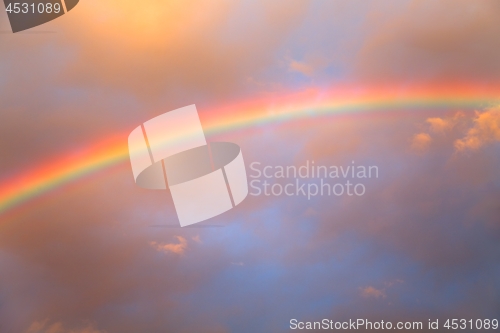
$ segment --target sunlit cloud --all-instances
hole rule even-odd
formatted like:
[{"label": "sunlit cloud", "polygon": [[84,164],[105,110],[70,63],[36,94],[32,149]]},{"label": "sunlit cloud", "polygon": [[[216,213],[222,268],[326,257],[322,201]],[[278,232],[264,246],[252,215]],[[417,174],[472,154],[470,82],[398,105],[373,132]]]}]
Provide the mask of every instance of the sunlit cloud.
[{"label": "sunlit cloud", "polygon": [[429,118],[425,121],[429,124],[431,132],[442,134],[454,128],[455,125],[465,116],[463,112],[459,111],[458,111],[451,117],[442,117],[444,118],[436,117]]},{"label": "sunlit cloud", "polygon": [[432,140],[431,136],[429,134],[425,133],[419,133],[414,136],[412,142],[412,147],[415,151],[422,152],[426,150],[429,146]]},{"label": "sunlit cloud", "polygon": [[433,118],[428,118],[427,121],[430,124],[431,128],[432,131],[441,133],[450,128],[451,125],[450,122],[444,119],[437,117]]},{"label": "sunlit cloud", "polygon": [[168,253],[172,253],[180,255],[184,253],[187,248],[187,241],[184,237],[180,236],[174,236],[178,239],[178,243],[164,243],[150,242],[150,245],[155,249],[160,252]]},{"label": "sunlit cloud", "polygon": [[455,140],[455,147],[457,151],[471,150],[475,150],[490,142],[496,141],[500,141],[500,107],[498,107],[488,109],[487,111],[481,112],[476,111],[474,121],[474,126],[468,130],[467,134],[461,139]]},{"label": "sunlit cloud", "polygon": [[29,328],[24,333],[107,333],[106,331],[97,329],[93,327],[93,325],[88,324],[81,328],[68,329],[60,322],[50,323],[48,319],[41,321],[37,321],[31,324]]},{"label": "sunlit cloud", "polygon": [[386,296],[385,292],[384,291],[380,289],[376,289],[375,287],[371,286],[366,286],[368,287],[360,288],[361,297],[362,296],[368,298],[385,298]]}]

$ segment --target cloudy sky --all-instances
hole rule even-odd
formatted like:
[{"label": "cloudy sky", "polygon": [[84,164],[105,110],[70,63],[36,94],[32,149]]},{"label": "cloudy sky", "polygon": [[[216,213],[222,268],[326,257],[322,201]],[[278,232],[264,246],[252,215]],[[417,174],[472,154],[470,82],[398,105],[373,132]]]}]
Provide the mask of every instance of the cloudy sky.
[{"label": "cloudy sky", "polygon": [[[25,32],[12,34],[6,12],[0,12],[0,332],[47,333],[221,332],[288,332],[291,318],[301,321],[367,319],[374,321],[421,321],[427,324],[428,319],[500,319],[500,62],[500,3],[496,1],[232,1],[82,0],[75,9],[58,19]],[[193,227],[181,229],[169,191],[142,190],[135,183],[127,155],[89,169],[84,162],[94,156],[114,156],[115,150],[126,149],[128,134],[138,125],[162,113],[195,103],[209,141],[230,141],[241,146],[249,177],[256,175],[249,165],[300,166],[312,161],[325,166],[377,165],[379,178],[363,179],[367,192],[361,196],[249,196],[237,208]],[[87,170],[64,178],[74,167]],[[295,182],[289,179],[270,179],[271,183]],[[247,117],[258,120],[236,122]]]}]

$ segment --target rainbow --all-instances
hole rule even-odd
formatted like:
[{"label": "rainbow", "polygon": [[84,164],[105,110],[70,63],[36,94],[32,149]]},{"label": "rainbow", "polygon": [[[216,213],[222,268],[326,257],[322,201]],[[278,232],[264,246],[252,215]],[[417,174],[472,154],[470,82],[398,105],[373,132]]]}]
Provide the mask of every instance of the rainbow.
[{"label": "rainbow", "polygon": [[[359,112],[396,110],[403,108],[483,108],[500,102],[500,91],[494,87],[476,87],[454,85],[421,88],[393,89],[362,89],[358,87],[345,87],[326,91],[321,89],[309,89],[277,97],[265,97],[231,104],[200,112],[200,118],[206,134],[210,136],[241,129],[264,125],[280,123],[308,117],[315,118],[338,114],[349,114]],[[128,163],[127,132],[115,135],[85,148],[21,173],[0,183],[0,215],[34,198],[90,175],[124,163]]]}]

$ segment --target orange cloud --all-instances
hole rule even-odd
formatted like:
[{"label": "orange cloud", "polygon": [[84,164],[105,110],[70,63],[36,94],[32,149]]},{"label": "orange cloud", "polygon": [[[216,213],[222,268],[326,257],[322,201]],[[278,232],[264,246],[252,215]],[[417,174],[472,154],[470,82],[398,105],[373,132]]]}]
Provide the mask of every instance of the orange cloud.
[{"label": "orange cloud", "polygon": [[367,286],[369,287],[361,288],[361,294],[363,297],[370,298],[385,298],[386,296],[385,292],[382,290],[377,289],[371,286]]},{"label": "orange cloud", "polygon": [[425,133],[418,133],[420,134],[416,134],[413,138],[412,145],[412,149],[413,149],[420,152],[425,151],[428,147],[432,139],[429,134]]},{"label": "orange cloud", "polygon": [[48,319],[43,321],[37,321],[32,324],[25,333],[106,333],[106,331],[102,330],[95,329],[92,325],[88,325],[82,328],[76,329],[66,329],[61,322],[58,322],[51,324],[48,323]]},{"label": "orange cloud", "polygon": [[437,118],[429,118],[426,120],[430,125],[432,131],[436,132],[441,133],[448,129],[452,126],[450,122],[450,121],[441,118],[435,117]]},{"label": "orange cloud", "polygon": [[150,242],[150,245],[158,251],[166,253],[173,253],[178,254],[180,255],[184,253],[187,248],[187,240],[183,237],[179,236],[175,236],[179,242],[180,243],[164,243]]},{"label": "orange cloud", "polygon": [[465,137],[455,141],[455,147],[457,151],[471,150],[475,150],[492,141],[500,141],[500,106],[498,106],[481,113],[476,111],[476,116],[474,120],[474,126],[469,129]]},{"label": "orange cloud", "polygon": [[430,124],[430,130],[436,133],[443,133],[446,131],[450,130],[457,124],[460,119],[460,118],[464,117],[464,113],[459,111],[459,112],[454,113],[456,114],[452,117],[442,118],[437,117],[429,118],[425,121]]}]

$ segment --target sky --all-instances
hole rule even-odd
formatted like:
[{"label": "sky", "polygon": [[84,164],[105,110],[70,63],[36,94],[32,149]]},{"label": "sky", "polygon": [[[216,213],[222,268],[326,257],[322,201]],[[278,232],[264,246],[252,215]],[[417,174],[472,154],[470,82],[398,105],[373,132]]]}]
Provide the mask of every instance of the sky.
[{"label": "sky", "polygon": [[[233,332],[290,332],[290,320],[306,321],[363,319],[395,322],[420,321],[426,326],[429,319],[500,319],[500,62],[500,4],[495,0],[391,1],[176,1],[82,0],[71,12],[44,25],[13,35],[5,11],[0,15],[0,332],[34,333]],[[127,149],[128,134],[140,124],[163,113],[195,103],[209,142],[226,141],[240,145],[250,181],[258,179],[251,165],[300,167],[308,163],[329,166],[377,166],[379,176],[360,180],[367,190],[360,196],[250,195],[233,210],[191,227],[181,229],[169,191],[145,190],[135,184]],[[296,180],[273,178],[270,183],[283,185]],[[299,179],[307,185],[319,179]]]}]

